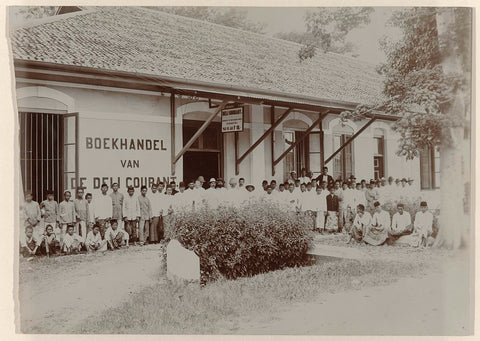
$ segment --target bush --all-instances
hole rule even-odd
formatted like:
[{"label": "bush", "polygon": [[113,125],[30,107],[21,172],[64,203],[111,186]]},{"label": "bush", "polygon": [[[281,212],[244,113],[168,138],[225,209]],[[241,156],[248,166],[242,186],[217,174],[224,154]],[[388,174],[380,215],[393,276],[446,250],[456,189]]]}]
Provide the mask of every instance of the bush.
[{"label": "bush", "polygon": [[313,239],[311,232],[306,228],[307,222],[304,216],[288,212],[275,204],[261,200],[257,200],[249,204],[238,207],[221,207],[214,209],[207,207],[194,211],[185,211],[176,213],[166,233],[166,239],[177,239],[186,248],[195,252],[200,258],[202,282],[210,281],[223,277],[227,279],[253,275],[287,267],[304,265],[308,262],[307,251]]}]

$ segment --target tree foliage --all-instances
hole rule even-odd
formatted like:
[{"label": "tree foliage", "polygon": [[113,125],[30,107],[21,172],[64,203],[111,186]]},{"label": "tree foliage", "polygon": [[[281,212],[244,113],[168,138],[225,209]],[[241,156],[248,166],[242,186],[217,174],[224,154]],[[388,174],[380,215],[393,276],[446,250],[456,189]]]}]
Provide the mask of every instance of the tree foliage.
[{"label": "tree foliage", "polygon": [[182,16],[189,17],[222,25],[257,33],[263,33],[266,25],[265,23],[255,22],[248,19],[248,14],[247,10],[239,8],[224,8],[200,6],[184,6],[162,7],[151,7],[147,6],[147,8],[158,10]]},{"label": "tree foliage", "polygon": [[306,32],[300,33],[295,32],[279,33],[275,37],[282,39],[293,41],[304,45],[300,50],[298,54],[301,61],[313,57],[318,49],[324,52],[332,52],[344,54],[353,54],[356,49],[355,44],[346,41],[347,34],[353,29],[369,23],[370,21],[370,14],[375,10],[370,7],[339,7],[335,8],[320,8],[308,11],[305,17],[306,27]]},{"label": "tree foliage", "polygon": [[59,6],[24,6],[18,7],[13,8],[14,14],[19,16],[25,20],[29,20],[38,19],[46,17],[55,15],[56,11]]},{"label": "tree foliage", "polygon": [[424,147],[434,147],[444,143],[453,143],[448,128],[465,125],[464,113],[458,113],[454,115],[446,115],[446,108],[452,104],[457,89],[468,82],[469,62],[468,55],[470,55],[468,37],[464,32],[470,28],[463,24],[469,22],[461,8],[456,14],[462,16],[464,21],[460,26],[451,29],[448,39],[463,47],[463,51],[455,51],[461,56],[465,72],[461,74],[446,73],[440,64],[441,48],[438,37],[436,17],[438,8],[417,7],[400,10],[391,17],[390,24],[401,29],[403,33],[403,38],[396,42],[383,39],[381,45],[387,56],[387,62],[380,66],[379,70],[385,77],[384,93],[385,97],[380,103],[368,106],[363,105],[358,107],[352,112],[347,111],[342,114],[342,119],[363,119],[365,114],[380,110],[388,114],[397,115],[401,118],[393,125],[393,129],[400,134],[399,149],[397,154],[413,160]]}]

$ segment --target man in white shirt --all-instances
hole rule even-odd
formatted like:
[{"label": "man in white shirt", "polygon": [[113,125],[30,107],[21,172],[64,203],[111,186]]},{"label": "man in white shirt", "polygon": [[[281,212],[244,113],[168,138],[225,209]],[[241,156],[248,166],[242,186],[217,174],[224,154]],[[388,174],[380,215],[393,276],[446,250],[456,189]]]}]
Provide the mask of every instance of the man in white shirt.
[{"label": "man in white shirt", "polygon": [[356,188],[353,193],[354,193],[354,201],[353,206],[355,209],[355,213],[356,211],[357,206],[361,204],[361,205],[366,206],[367,202],[365,195],[365,193],[362,189],[361,187],[361,183],[357,183],[356,186]]},{"label": "man in white shirt", "polygon": [[325,220],[327,213],[327,202],[326,198],[329,193],[321,188],[322,187],[318,186],[316,188],[314,197],[311,199],[313,204],[314,209],[316,218],[315,221],[315,228],[318,232],[322,232],[325,227]]},{"label": "man in white shirt", "polygon": [[416,213],[415,217],[414,226],[415,232],[418,232],[421,236],[425,238],[425,239],[433,233],[432,227],[433,221],[433,217],[432,213],[428,211],[428,206],[426,202],[422,201],[420,205],[420,211]]},{"label": "man in white shirt", "polygon": [[307,184],[311,182],[312,179],[308,176],[307,177],[307,173],[306,168],[302,168],[301,171],[301,176],[299,178],[300,182],[303,183]]},{"label": "man in white shirt", "polygon": [[397,212],[393,215],[391,229],[389,233],[389,237],[386,242],[391,246],[399,237],[406,235],[411,234],[413,230],[410,213],[404,210],[404,205],[401,203],[397,203]]},{"label": "man in white shirt", "polygon": [[106,228],[106,223],[112,218],[113,210],[112,198],[108,194],[107,196],[108,187],[106,184],[102,184],[101,189],[101,195],[97,196],[93,201],[94,210],[96,223],[99,227],[99,231],[102,239],[104,239]]},{"label": "man in white shirt", "polygon": [[347,242],[348,245],[352,239],[358,242],[362,242],[367,230],[371,224],[372,217],[369,212],[365,212],[365,207],[361,204],[357,206],[357,213],[354,219],[350,233],[349,231],[350,236]]},{"label": "man in white shirt", "polygon": [[134,186],[129,186],[127,191],[128,195],[124,197],[123,204],[123,216],[125,224],[125,229],[129,236],[129,243],[135,244],[137,240],[137,225],[139,221],[140,217],[140,209],[139,202],[134,195]]},{"label": "man in white shirt", "polygon": [[[157,184],[152,184],[151,188],[151,192],[148,196],[150,200],[152,211],[152,220],[149,227],[149,243],[156,243],[160,241],[159,236],[159,231],[161,227],[159,226],[161,223],[160,219],[161,215],[161,202],[160,204],[162,193],[157,192],[158,186]],[[162,188],[163,190],[163,185]]]},{"label": "man in white shirt", "polygon": [[383,244],[387,238],[390,230],[391,224],[390,216],[388,212],[383,210],[379,202],[378,201],[374,203],[375,211],[372,218],[371,226],[366,229],[366,232],[363,240],[367,243],[376,246]]}]

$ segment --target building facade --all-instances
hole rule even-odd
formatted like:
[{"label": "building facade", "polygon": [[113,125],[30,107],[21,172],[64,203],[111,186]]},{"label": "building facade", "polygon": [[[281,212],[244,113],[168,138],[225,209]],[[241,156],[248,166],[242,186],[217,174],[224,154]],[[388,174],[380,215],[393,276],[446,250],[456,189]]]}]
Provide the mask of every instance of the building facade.
[{"label": "building facade", "polygon": [[[19,157],[23,190],[32,189],[36,200],[44,199],[46,190],[54,190],[58,199],[64,190],[83,186],[89,191],[98,191],[102,183],[119,183],[121,190],[131,185],[137,188],[160,181],[190,181],[198,177],[244,177],[246,181],[259,185],[263,179],[284,181],[292,169],[299,173],[303,167],[317,175],[325,164],[334,178],[347,178],[353,174],[359,181],[384,177],[413,178],[416,189],[435,190],[436,164],[434,153],[409,161],[396,155],[398,137],[391,127],[396,117],[374,112],[366,120],[341,122],[339,114],[345,110],[352,110],[358,104],[368,104],[381,97],[382,77],[375,72],[374,66],[334,54],[319,54],[310,62],[301,63],[295,58],[299,45],[251,33],[141,8],[107,8],[101,10],[64,14],[12,32],[12,48],[14,61],[19,129]],[[229,106],[243,109],[243,130],[236,132],[222,132],[222,109]],[[155,27],[144,27],[142,22],[153,22]]]}]

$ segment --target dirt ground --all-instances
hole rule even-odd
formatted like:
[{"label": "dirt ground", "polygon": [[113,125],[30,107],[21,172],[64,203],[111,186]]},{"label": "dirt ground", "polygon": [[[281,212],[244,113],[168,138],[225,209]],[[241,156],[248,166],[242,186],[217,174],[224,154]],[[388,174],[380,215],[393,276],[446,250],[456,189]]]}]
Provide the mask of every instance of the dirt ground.
[{"label": "dirt ground", "polygon": [[[430,266],[420,277],[403,279],[387,286],[367,287],[355,286],[356,290],[321,293],[306,303],[292,303],[279,306],[277,312],[264,319],[238,318],[233,329],[218,330],[218,334],[287,334],[316,335],[329,334],[352,335],[371,334],[382,335],[466,335],[469,329],[469,313],[468,308],[470,300],[468,276],[469,272],[468,252],[464,250],[455,255],[448,251],[428,249],[422,250],[409,248],[375,247],[351,245],[377,259],[411,262],[429,260],[439,266]],[[24,333],[69,333],[88,318],[99,314],[109,308],[118,306],[127,301],[131,295],[155,283],[166,281],[161,266],[161,247],[157,244],[98,254],[75,255],[48,259],[44,258],[20,262],[19,282],[20,312],[20,330]],[[346,246],[341,235],[322,241],[330,245]]]},{"label": "dirt ground", "polygon": [[156,281],[163,280],[160,275],[161,263],[161,255],[159,244],[141,247],[136,246],[103,254],[87,254],[66,256],[48,259],[42,258],[27,262],[23,260],[20,264],[19,288],[20,308],[20,330],[24,333],[68,333],[83,320],[104,310],[118,305],[127,299],[132,293],[137,292]]},{"label": "dirt ground", "polygon": [[[469,274],[468,255],[465,250],[450,258],[449,256],[438,269],[431,268],[421,278],[406,278],[387,286],[360,288],[354,291],[322,294],[310,302],[279,307],[277,314],[266,320],[248,321],[237,325],[234,334],[327,335],[333,334],[340,335],[468,335],[472,327],[469,308],[472,297],[469,292]],[[375,249],[375,254],[381,249]]]}]

